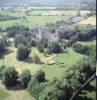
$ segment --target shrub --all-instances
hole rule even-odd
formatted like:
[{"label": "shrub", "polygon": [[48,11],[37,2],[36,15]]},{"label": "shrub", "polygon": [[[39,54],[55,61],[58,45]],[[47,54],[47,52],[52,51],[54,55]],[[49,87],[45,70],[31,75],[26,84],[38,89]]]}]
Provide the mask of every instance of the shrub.
[{"label": "shrub", "polygon": [[44,82],[45,80],[45,74],[41,69],[40,72],[39,70],[35,76],[36,79],[40,82]]},{"label": "shrub", "polygon": [[14,67],[8,67],[10,68],[5,68],[2,74],[2,80],[5,85],[9,87],[9,86],[13,86],[16,85],[18,78],[18,73],[15,69]]},{"label": "shrub", "polygon": [[38,64],[42,62],[41,61],[38,55],[35,54],[32,59],[34,63]]},{"label": "shrub", "polygon": [[25,70],[21,73],[20,78],[19,78],[22,85],[26,88],[27,88],[28,84],[31,79],[31,75],[30,71],[26,69],[27,70]]},{"label": "shrub", "polygon": [[54,42],[48,46],[48,50],[47,48],[49,54],[54,53],[59,53],[63,52],[61,45],[57,42]]},{"label": "shrub", "polygon": [[81,44],[77,43],[73,45],[73,49],[77,52],[82,54],[89,55],[90,51],[91,48],[89,46],[85,46]]},{"label": "shrub", "polygon": [[20,60],[24,60],[28,58],[31,51],[31,49],[26,46],[22,45],[21,44],[18,48],[17,55],[17,59]]},{"label": "shrub", "polygon": [[40,45],[39,43],[38,48],[39,52],[43,53],[44,51],[44,49],[41,43]]},{"label": "shrub", "polygon": [[[37,99],[35,100],[40,100],[39,97],[41,93],[45,88],[47,85],[46,81],[45,83],[43,82],[41,83],[37,83],[32,87],[30,87],[31,91],[30,90],[31,95],[35,97]],[[32,84],[34,83],[29,83]]]},{"label": "shrub", "polygon": [[48,86],[40,93],[39,100],[64,100],[64,92],[55,86],[54,85],[52,86]]}]

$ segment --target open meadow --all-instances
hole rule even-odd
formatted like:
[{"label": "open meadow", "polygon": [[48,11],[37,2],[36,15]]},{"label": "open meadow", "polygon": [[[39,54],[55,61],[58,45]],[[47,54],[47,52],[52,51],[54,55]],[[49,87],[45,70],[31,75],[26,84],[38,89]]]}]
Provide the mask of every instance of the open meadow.
[{"label": "open meadow", "polygon": [[55,23],[57,21],[63,20],[65,21],[69,19],[69,17],[74,16],[77,14],[77,11],[71,10],[66,11],[62,10],[52,10],[54,11],[50,10],[33,10],[29,11],[18,11],[14,12],[8,11],[0,11],[0,14],[9,16],[8,15],[10,16],[19,17],[19,19],[11,20],[4,21],[0,21],[0,27],[7,28],[5,27],[9,27],[15,25],[20,25],[31,26],[35,26],[43,24],[43,25],[47,23]]}]

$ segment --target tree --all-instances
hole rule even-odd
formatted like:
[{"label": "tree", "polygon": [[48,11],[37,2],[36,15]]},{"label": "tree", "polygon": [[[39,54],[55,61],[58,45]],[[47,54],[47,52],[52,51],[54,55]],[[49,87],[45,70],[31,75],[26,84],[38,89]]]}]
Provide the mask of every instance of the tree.
[{"label": "tree", "polygon": [[15,69],[14,67],[8,67],[10,68],[5,68],[2,74],[2,80],[5,85],[9,87],[12,86],[16,85],[16,84],[18,80],[18,73]]},{"label": "tree", "polygon": [[31,49],[26,46],[22,45],[21,44],[18,48],[17,53],[17,59],[20,60],[24,60],[28,58],[31,51]]},{"label": "tree", "polygon": [[41,61],[38,55],[35,54],[35,56],[34,54],[32,59],[34,63],[39,64],[41,63]]},{"label": "tree", "polygon": [[6,67],[7,66],[4,65],[0,66],[0,79],[2,79],[2,75],[4,70]]},{"label": "tree", "polygon": [[52,86],[48,86],[40,93],[39,100],[65,100],[64,97],[64,95],[65,93],[57,87],[53,85]]},{"label": "tree", "polygon": [[62,48],[58,42],[53,42],[51,45],[50,43],[48,47],[47,50],[48,48],[48,53],[59,53],[63,52]]},{"label": "tree", "polygon": [[15,35],[15,39],[14,44],[16,48],[20,45],[27,45],[27,42],[25,37],[21,35],[17,35],[16,37]]},{"label": "tree", "polygon": [[77,52],[82,54],[89,55],[91,48],[92,47],[86,46],[85,46],[79,43],[75,43],[74,45],[73,43],[73,49]]},{"label": "tree", "polygon": [[3,37],[0,37],[0,54],[2,54],[5,50],[5,45],[6,47],[5,42],[5,41]]},{"label": "tree", "polygon": [[44,51],[43,45],[42,44],[38,44],[38,48],[39,52],[43,53]]},{"label": "tree", "polygon": [[30,70],[26,70],[28,69],[24,70],[21,74],[19,78],[22,85],[26,88],[27,88],[29,81],[30,83],[31,78],[31,74]]},{"label": "tree", "polygon": [[40,82],[44,82],[45,80],[45,74],[41,69],[40,72],[39,70],[35,76],[36,79]]}]

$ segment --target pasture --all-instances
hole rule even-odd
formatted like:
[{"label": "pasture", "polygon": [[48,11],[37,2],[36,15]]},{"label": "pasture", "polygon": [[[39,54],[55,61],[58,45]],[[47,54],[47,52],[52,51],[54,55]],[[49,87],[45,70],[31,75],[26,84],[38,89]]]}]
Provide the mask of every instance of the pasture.
[{"label": "pasture", "polygon": [[27,14],[26,12],[28,11],[14,11],[16,12],[7,11],[9,12],[5,11],[0,11],[1,14],[6,16],[10,15],[9,16],[21,17],[19,19],[15,20],[0,21],[0,27],[7,28],[5,27],[9,27],[13,25],[22,25],[29,26],[33,26],[49,23],[55,23],[56,21],[65,20],[65,21],[69,19],[70,16],[73,16],[77,14],[77,11],[71,10],[66,11],[64,10],[52,10],[54,11],[48,10],[31,10],[30,12],[29,10]]},{"label": "pasture", "polygon": [[[15,48],[11,49],[10,53],[4,56],[4,58],[0,59],[0,65],[6,65],[8,67],[12,67],[13,65],[20,74],[24,69],[29,69],[31,71],[32,75],[36,73],[37,71],[41,69],[45,71],[43,72],[45,72],[48,79],[53,79],[55,77],[59,78],[63,76],[62,75],[66,69],[67,69],[71,66],[73,65],[78,61],[82,59],[83,55],[79,54],[75,52],[71,49],[67,52],[69,53],[65,53],[56,55],[54,54],[47,57],[44,56],[44,54],[40,53],[39,52],[36,48],[32,48],[32,52],[31,53],[29,59],[28,59],[24,61],[18,61],[16,57],[16,49]],[[33,63],[32,59],[33,55],[33,54],[37,54],[40,58],[44,64],[37,64]],[[51,61],[53,61],[56,63],[52,65],[47,65],[49,64],[47,63]],[[74,59],[73,61],[71,60]]]},{"label": "pasture", "polygon": [[[12,47],[8,48],[10,49],[9,53],[4,56],[4,57],[0,59],[0,65],[4,64],[5,65],[8,67],[14,66],[19,73],[20,74],[24,69],[28,69],[30,70],[32,75],[34,75],[37,71],[41,69],[45,72],[46,76],[47,79],[51,80],[56,77],[56,78],[61,79],[63,76],[65,71],[78,61],[81,60],[84,56],[84,55],[79,54],[75,52],[71,49],[67,52],[69,53],[58,54],[54,54],[47,57],[45,57],[43,53],[41,53],[36,49],[38,48],[32,48],[32,51],[30,55],[29,59],[26,60],[22,62],[23,61],[18,61],[16,58],[16,50],[17,52],[16,48]],[[36,100],[25,90],[7,90],[1,82],[0,85],[0,100],[25,100],[23,99],[30,100]],[[41,59],[44,64],[35,64],[33,63],[31,58],[33,57],[33,54],[37,54]],[[53,61],[56,63],[52,65],[50,65],[47,63],[51,61]],[[74,59],[73,61],[71,60]]]}]

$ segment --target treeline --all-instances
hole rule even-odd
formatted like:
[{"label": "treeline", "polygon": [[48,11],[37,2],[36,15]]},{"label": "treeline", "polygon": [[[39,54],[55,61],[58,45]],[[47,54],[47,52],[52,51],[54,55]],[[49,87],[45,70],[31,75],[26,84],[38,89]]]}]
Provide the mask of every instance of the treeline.
[{"label": "treeline", "polygon": [[75,41],[86,41],[93,40],[95,38],[96,34],[96,27],[95,26],[87,25],[82,25],[84,26],[80,25],[76,25],[72,26],[66,29],[60,30],[60,38],[63,39],[67,39]]},{"label": "treeline", "polygon": [[16,20],[20,18],[15,16],[4,15],[0,14],[0,21],[4,21],[11,20]]}]

